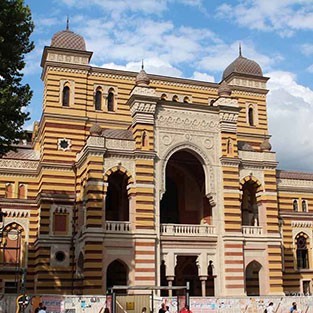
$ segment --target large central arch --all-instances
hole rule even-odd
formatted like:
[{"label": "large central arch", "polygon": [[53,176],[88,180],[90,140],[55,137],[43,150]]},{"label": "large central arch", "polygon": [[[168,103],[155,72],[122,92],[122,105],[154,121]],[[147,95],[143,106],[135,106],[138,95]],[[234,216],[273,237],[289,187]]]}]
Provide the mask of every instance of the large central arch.
[{"label": "large central arch", "polygon": [[186,148],[175,151],[169,158],[164,169],[165,181],[165,191],[160,203],[160,223],[185,224],[198,224],[205,223],[210,224],[212,215],[212,209],[211,207],[205,191],[206,181],[206,176],[203,159],[192,150]]}]

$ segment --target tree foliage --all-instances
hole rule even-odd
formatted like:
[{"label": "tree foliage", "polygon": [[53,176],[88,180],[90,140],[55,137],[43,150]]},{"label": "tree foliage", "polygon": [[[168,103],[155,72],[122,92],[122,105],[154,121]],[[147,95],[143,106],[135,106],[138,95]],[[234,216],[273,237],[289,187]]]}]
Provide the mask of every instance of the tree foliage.
[{"label": "tree foliage", "polygon": [[22,128],[25,121],[29,119],[28,114],[25,110],[31,99],[32,93],[28,84],[22,84],[23,75],[21,72],[25,65],[24,56],[34,48],[33,42],[29,38],[34,28],[29,7],[25,5],[23,0],[0,0],[0,157],[14,148],[14,145],[24,138],[25,133]]}]

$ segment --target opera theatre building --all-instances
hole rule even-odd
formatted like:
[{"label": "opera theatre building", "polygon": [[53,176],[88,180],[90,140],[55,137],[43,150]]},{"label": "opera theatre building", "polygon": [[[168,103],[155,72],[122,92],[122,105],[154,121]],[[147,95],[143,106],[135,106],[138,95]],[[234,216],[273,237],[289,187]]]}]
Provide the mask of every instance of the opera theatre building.
[{"label": "opera theatre building", "polygon": [[266,101],[268,77],[264,77],[259,64],[240,55],[224,70],[220,83],[203,82],[187,79],[147,74],[143,67],[138,73],[90,66],[92,52],[86,50],[85,41],[81,36],[67,29],[53,35],[50,46],[44,48],[41,64],[44,90],[41,119],[35,126],[27,141],[21,142],[16,152],[10,152],[0,160],[0,205],[1,211],[0,264],[0,293],[18,293],[22,287],[32,294],[65,294],[104,295],[111,286],[181,286],[190,281],[190,296],[220,296],[284,295],[292,292],[311,293],[313,272],[313,174],[285,171],[277,169],[276,153],[271,150]]}]

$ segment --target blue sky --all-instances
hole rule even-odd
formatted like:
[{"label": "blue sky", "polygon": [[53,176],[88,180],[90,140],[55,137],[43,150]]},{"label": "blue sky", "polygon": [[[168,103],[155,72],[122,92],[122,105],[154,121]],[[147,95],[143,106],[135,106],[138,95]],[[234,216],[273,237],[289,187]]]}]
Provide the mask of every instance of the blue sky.
[{"label": "blue sky", "polygon": [[24,0],[30,6],[35,26],[35,30],[32,36],[36,46],[35,50],[26,56],[27,65],[24,71],[24,81],[30,84],[34,94],[29,110],[31,114],[31,119],[26,126],[30,130],[34,121],[40,119],[42,104],[42,89],[40,61],[43,47],[50,44],[53,34],[65,28],[67,14],[70,18],[70,29],[84,36],[88,50],[94,53],[91,62],[94,66],[140,71],[141,60],[145,59],[145,70],[150,73],[209,81],[220,82],[223,70],[238,56],[238,47],[241,42],[243,56],[254,60],[260,64],[265,75],[271,78],[268,83],[268,110],[271,141],[281,169],[308,171],[313,171],[313,4],[311,0],[159,0]]}]

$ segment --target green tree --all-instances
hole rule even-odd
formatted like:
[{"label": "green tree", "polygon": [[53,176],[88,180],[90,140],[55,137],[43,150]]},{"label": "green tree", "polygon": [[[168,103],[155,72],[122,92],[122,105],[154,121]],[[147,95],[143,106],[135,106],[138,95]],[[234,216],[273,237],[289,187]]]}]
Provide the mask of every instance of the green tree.
[{"label": "green tree", "polygon": [[0,0],[0,156],[14,149],[14,145],[24,138],[25,133],[22,128],[25,121],[29,119],[28,114],[25,110],[31,99],[32,93],[28,84],[23,85],[22,82],[23,75],[20,71],[25,67],[24,55],[29,52],[34,48],[34,44],[29,38],[34,28],[29,7],[25,5],[23,0]]}]

